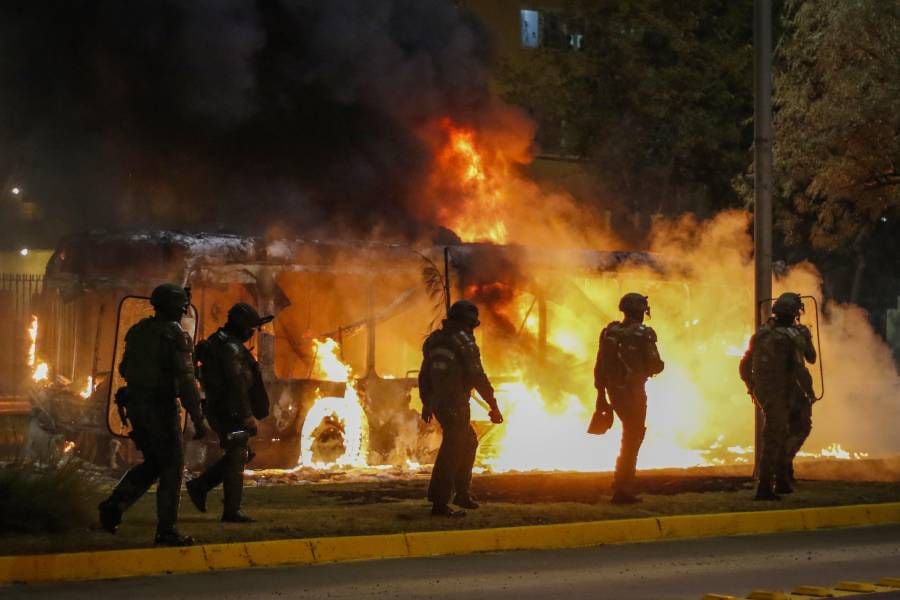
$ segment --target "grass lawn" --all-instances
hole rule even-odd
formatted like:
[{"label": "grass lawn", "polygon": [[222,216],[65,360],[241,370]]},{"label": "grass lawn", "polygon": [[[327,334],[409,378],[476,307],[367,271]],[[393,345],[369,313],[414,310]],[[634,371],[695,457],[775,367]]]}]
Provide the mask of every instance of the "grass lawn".
[{"label": "grass lawn", "polygon": [[[210,494],[208,514],[198,513],[183,493],[179,528],[204,543],[452,529],[464,529],[657,516],[900,501],[900,487],[896,483],[800,481],[796,493],[777,503],[754,503],[752,484],[748,477],[675,476],[667,474],[641,476],[640,483],[644,503],[627,507],[611,506],[608,501],[610,474],[510,474],[475,477],[474,491],[484,504],[461,519],[432,519],[424,496],[427,480],[422,479],[355,483],[332,483],[254,486],[245,488],[244,510],[259,520],[252,524],[224,524],[219,521],[221,506],[220,491]],[[117,535],[95,530],[77,530],[51,535],[3,535],[2,554],[23,554],[140,547],[151,546],[155,525],[155,494],[149,493],[127,513]]]}]

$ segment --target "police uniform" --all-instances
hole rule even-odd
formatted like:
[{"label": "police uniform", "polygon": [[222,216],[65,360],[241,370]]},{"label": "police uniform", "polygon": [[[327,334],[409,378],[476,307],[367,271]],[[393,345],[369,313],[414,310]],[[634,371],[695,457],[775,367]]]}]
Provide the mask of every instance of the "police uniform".
[{"label": "police uniform", "polygon": [[646,432],[647,399],[645,385],[646,379],[663,371],[664,365],[657,348],[657,336],[653,329],[639,322],[612,322],[601,332],[594,371],[595,387],[601,395],[605,389],[614,412],[622,423],[622,435],[620,452],[617,459],[613,487],[615,492],[614,499],[633,499],[633,484],[635,477],[638,454]]},{"label": "police uniform", "polygon": [[483,368],[479,350],[470,325],[455,319],[444,320],[443,327],[429,335],[423,346],[423,361],[419,376],[419,387],[423,405],[423,414],[435,416],[442,428],[443,437],[433,469],[427,496],[438,511],[448,505],[455,492],[455,503],[461,506],[477,507],[471,500],[470,486],[478,442],[476,434],[471,425],[469,399],[474,388],[499,416],[493,388]]},{"label": "police uniform", "polygon": [[141,320],[126,333],[124,355],[118,370],[127,383],[127,394],[122,402],[132,429],[130,435],[143,456],[143,462],[130,469],[117,485],[109,498],[100,505],[101,524],[114,533],[123,512],[132,505],[157,481],[157,542],[178,545],[192,543],[190,538],[179,535],[175,529],[177,517],[184,460],[181,425],[177,403],[178,397],[199,431],[203,429],[199,390],[194,371],[192,340],[178,322],[159,315]]},{"label": "police uniform", "polygon": [[[798,348],[794,340],[800,334],[793,326],[782,324],[772,318],[755,333],[740,364],[741,376],[764,415],[764,423],[758,473],[759,478],[758,499],[777,499],[772,487],[781,492],[790,492],[790,486],[788,481],[789,463],[788,441],[793,407],[795,411],[795,419],[802,418],[802,411],[797,409],[800,390],[797,377]],[[801,422],[800,435],[805,439]]]},{"label": "police uniform", "polygon": [[815,393],[812,387],[812,377],[805,362],[814,363],[817,358],[809,329],[803,325],[796,324],[784,330],[794,344],[794,354],[793,361],[795,386],[791,390],[789,401],[788,430],[785,445],[785,459],[786,479],[791,482],[794,478],[794,470],[793,463],[796,456],[811,433],[812,423],[812,405],[815,400]]},{"label": "police uniform", "polygon": [[262,318],[248,304],[240,303],[230,309],[228,323],[213,334],[198,347],[201,379],[205,393],[205,410],[211,426],[218,436],[224,454],[202,474],[187,484],[189,495],[199,510],[205,512],[207,493],[219,484],[223,485],[224,498],[223,521],[248,522],[253,520],[241,512],[244,467],[252,457],[248,438],[257,434],[255,418],[261,419],[268,415],[269,403],[258,363],[243,343],[253,335],[254,329],[270,321],[271,317]]}]

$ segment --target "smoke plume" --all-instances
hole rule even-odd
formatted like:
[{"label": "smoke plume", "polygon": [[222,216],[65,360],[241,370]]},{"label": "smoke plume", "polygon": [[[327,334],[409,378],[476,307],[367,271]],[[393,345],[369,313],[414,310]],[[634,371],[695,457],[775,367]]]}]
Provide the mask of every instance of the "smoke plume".
[{"label": "smoke plume", "polygon": [[[508,120],[515,111],[499,105],[487,90],[490,44],[481,26],[451,2],[438,0],[274,0],[140,0],[124,3],[113,0],[58,2],[3,2],[0,18],[0,184],[17,185],[51,225],[48,241],[64,231],[99,226],[157,226],[258,231],[275,223],[305,228],[328,222],[367,232],[383,224],[408,235],[432,224],[433,211],[421,210],[417,198],[435,156],[422,131],[440,117],[465,125]],[[5,203],[3,223],[12,229],[17,221],[15,206]]]}]

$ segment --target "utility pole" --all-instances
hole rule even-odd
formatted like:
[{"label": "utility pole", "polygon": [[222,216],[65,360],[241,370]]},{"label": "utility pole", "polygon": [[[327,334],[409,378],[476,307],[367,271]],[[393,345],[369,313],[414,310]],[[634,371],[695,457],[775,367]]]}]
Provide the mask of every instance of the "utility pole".
[{"label": "utility pole", "polygon": [[[769,300],[772,296],[772,207],[773,171],[772,142],[773,138],[772,115],[772,15],[771,0],[754,0],[754,163],[755,167],[754,188],[754,252],[755,274],[754,301],[754,322],[757,329],[765,320],[770,312]],[[758,469],[762,439],[763,416],[757,406],[755,422],[755,470]]]}]

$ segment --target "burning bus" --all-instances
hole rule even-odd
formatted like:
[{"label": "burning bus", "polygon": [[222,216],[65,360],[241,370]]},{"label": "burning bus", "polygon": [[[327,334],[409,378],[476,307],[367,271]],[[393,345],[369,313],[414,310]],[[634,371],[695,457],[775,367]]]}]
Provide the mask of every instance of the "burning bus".
[{"label": "burning bus", "polygon": [[[152,311],[146,298],[160,281],[180,282],[192,287],[193,309],[183,325],[199,339],[216,331],[233,302],[246,301],[277,317],[252,343],[264,374],[272,407],[254,443],[254,468],[341,470],[392,465],[404,470],[433,462],[440,432],[421,421],[416,378],[422,342],[444,313],[447,297],[472,299],[482,309],[482,326],[475,332],[506,421],[492,426],[477,399],[472,410],[480,440],[476,465],[492,472],[535,470],[601,471],[612,469],[618,451],[619,425],[602,437],[585,433],[594,404],[592,369],[599,330],[617,316],[616,304],[625,291],[639,290],[649,295],[666,371],[648,382],[648,433],[640,455],[639,468],[740,464],[752,462],[753,409],[736,369],[751,332],[752,296],[741,284],[746,272],[746,214],[734,212],[685,234],[692,225],[681,223],[675,240],[653,246],[657,253],[565,249],[494,243],[421,244],[249,237],[157,231],[140,233],[87,233],[64,239],[49,262],[40,305],[30,326],[34,413],[28,443],[30,449],[54,448],[102,465],[123,466],[136,458],[109,398],[120,383],[116,371],[127,327]],[[848,391],[840,391],[835,400],[817,405],[820,417],[804,456],[862,458],[877,438],[828,415],[841,414]],[[831,369],[868,368],[878,361],[855,363],[842,359],[848,349],[845,326],[865,321],[856,312],[833,306],[832,318],[823,325],[822,356]],[[817,280],[813,270],[794,270],[780,286],[814,291]],[[193,467],[203,463],[211,448],[191,443],[187,455]],[[872,375],[868,380],[891,388],[896,380]],[[879,347],[868,343],[864,350],[874,356]]]},{"label": "burning bus", "polygon": [[[415,378],[423,339],[440,319],[449,295],[466,295],[486,307],[485,327],[478,331],[486,362],[502,396],[522,379],[521,368],[544,374],[556,351],[548,323],[565,282],[574,277],[601,278],[619,294],[620,283],[605,276],[626,264],[656,268],[653,256],[642,253],[529,249],[523,246],[467,243],[444,246],[345,241],[292,240],[157,231],[120,233],[92,232],[64,238],[47,265],[44,290],[30,330],[34,341],[30,353],[38,413],[54,426],[67,450],[101,465],[124,465],[136,459],[131,445],[120,443],[126,432],[110,397],[123,382],[117,372],[127,328],[152,312],[147,297],[154,286],[163,281],[180,282],[192,289],[192,309],[182,325],[198,339],[211,335],[224,321],[229,306],[242,300],[277,316],[252,342],[269,393],[271,417],[263,421],[253,449],[258,453],[253,467],[345,467],[431,463],[439,440],[432,427],[420,421]],[[483,418],[485,466],[497,451],[487,420]],[[568,387],[542,375],[532,382],[562,391]],[[198,447],[188,453],[195,464],[204,462],[208,448]],[[592,301],[584,297],[582,310],[595,311]],[[516,314],[507,313],[515,296]]]}]

